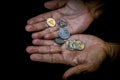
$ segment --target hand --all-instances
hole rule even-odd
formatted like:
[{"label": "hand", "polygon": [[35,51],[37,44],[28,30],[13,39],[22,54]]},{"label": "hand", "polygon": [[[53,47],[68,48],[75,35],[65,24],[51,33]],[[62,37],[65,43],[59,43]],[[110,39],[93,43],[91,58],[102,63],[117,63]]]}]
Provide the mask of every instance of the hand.
[{"label": "hand", "polygon": [[[46,27],[46,19],[51,17],[55,19],[56,20],[61,19],[61,18],[65,20],[66,20],[67,24],[68,24],[66,28],[71,32],[71,34],[81,33],[87,29],[90,24],[91,24],[94,19],[94,13],[93,15],[92,11],[88,5],[89,4],[86,4],[80,0],[56,0],[52,1],[45,3],[45,7],[51,9],[56,9],[52,11],[47,13],[41,14],[29,20],[28,21],[28,25],[26,27],[26,31],[31,32],[35,32],[32,34],[32,38],[39,38],[52,39],[58,37],[58,28],[57,24],[56,27],[52,28],[50,28]],[[36,32],[37,31],[39,32]]]},{"label": "hand", "polygon": [[75,35],[71,36],[68,40],[80,40],[84,42],[85,44],[85,49],[81,51],[70,51],[66,49],[65,44],[65,43],[61,46],[55,44],[53,40],[48,40],[34,39],[33,42],[34,45],[38,45],[36,46],[31,46],[27,47],[26,51],[31,54],[30,58],[32,59],[30,60],[42,62],[55,63],[59,63],[63,64],[72,65],[73,67],[69,69],[64,73],[63,78],[66,78],[74,74],[76,74],[84,72],[91,72],[97,70],[97,69],[106,57],[107,54],[106,54],[108,51],[107,47],[106,42],[105,42],[102,40],[96,37],[91,35],[87,35],[79,34],[80,35]]}]

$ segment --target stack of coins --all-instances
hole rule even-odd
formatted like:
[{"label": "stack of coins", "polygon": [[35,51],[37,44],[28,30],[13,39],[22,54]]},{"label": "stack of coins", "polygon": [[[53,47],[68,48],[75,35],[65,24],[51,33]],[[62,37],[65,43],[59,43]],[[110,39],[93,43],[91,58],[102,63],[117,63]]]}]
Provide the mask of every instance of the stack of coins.
[{"label": "stack of coins", "polygon": [[59,37],[54,40],[56,44],[59,44],[60,45],[64,43],[66,39],[68,39],[70,36],[70,31],[64,27],[68,26],[67,25],[67,22],[65,20],[61,19],[60,19],[56,22],[55,19],[51,18],[48,18],[47,21],[46,21],[48,26],[51,27],[55,27],[56,24],[57,23],[60,28],[58,32]]},{"label": "stack of coins", "polygon": [[66,43],[66,48],[69,50],[82,50],[86,47],[85,46],[84,42],[83,42],[79,40],[68,40]]},{"label": "stack of coins", "polygon": [[[65,40],[69,38],[70,36],[70,31],[66,28],[65,27],[67,26],[67,22],[63,19],[59,19],[57,22],[57,24],[60,28],[58,32],[59,37],[54,39],[54,42],[59,45],[61,45],[65,43]],[[68,40],[66,43],[66,48],[69,50],[83,50],[85,46],[85,45],[82,41],[78,40]],[[47,21],[47,25],[50,27],[55,27],[56,23],[55,19],[51,18],[48,18]]]},{"label": "stack of coins", "polygon": [[[67,26],[67,22],[65,20],[61,19],[60,18],[57,22],[57,23],[60,28],[58,32],[59,38],[61,40],[65,42],[65,40],[69,38],[70,36],[70,31],[66,28],[65,27]],[[56,43],[58,44],[58,40]]]},{"label": "stack of coins", "polygon": [[65,27],[67,26],[67,22],[63,19],[59,19],[57,22],[57,24],[60,28],[58,32],[59,37],[54,40],[56,44],[59,44],[60,45],[64,43],[66,39],[68,39],[70,36],[70,31],[66,28]]}]

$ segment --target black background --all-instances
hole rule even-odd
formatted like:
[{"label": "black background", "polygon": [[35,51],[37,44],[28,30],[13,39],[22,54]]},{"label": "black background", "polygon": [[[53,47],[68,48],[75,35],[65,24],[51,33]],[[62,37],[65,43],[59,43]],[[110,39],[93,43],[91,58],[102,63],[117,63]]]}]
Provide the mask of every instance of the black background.
[{"label": "black background", "polygon": [[[6,6],[2,6],[4,7],[3,11],[5,15],[5,18],[2,20],[5,21],[4,25],[5,27],[4,36],[6,45],[4,45],[5,49],[4,52],[5,56],[3,56],[4,65],[7,65],[5,69],[6,71],[5,75],[13,75],[10,77],[14,78],[17,77],[17,79],[19,78],[23,79],[28,78],[26,79],[40,80],[62,80],[62,76],[65,71],[69,68],[69,66],[57,64],[53,64],[45,63],[34,62],[29,59],[29,54],[27,54],[25,50],[27,46],[32,45],[31,41],[32,41],[31,37],[31,33],[26,32],[25,29],[25,25],[27,24],[27,20],[42,13],[49,11],[50,10],[45,9],[44,6],[44,2],[48,0],[41,0],[29,1],[29,0],[25,2],[23,1],[17,1],[11,2],[7,1],[7,3],[11,3],[10,4]],[[110,8],[106,10],[105,14],[101,16],[102,17],[91,24],[90,28],[85,32],[84,33],[92,34],[97,36],[101,38],[106,41],[120,42],[118,41],[120,41],[119,36],[118,38],[120,32],[118,28],[119,28],[119,15],[118,11],[119,9],[117,3],[118,2],[114,2]],[[118,80],[120,79],[119,76],[120,71],[119,66],[120,68],[120,63],[119,59],[117,59],[112,63],[110,63],[110,62],[106,60],[96,72],[85,74],[71,76],[68,80]]]}]

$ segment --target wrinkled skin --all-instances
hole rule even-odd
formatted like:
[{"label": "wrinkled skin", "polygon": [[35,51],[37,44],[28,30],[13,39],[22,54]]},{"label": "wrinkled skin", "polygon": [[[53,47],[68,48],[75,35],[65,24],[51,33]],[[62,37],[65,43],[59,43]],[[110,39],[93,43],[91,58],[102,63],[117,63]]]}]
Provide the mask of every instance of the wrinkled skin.
[{"label": "wrinkled skin", "polygon": [[[95,13],[94,12],[97,6],[96,7],[96,2],[95,4],[91,4],[85,3],[80,0],[53,0],[55,1],[50,1],[45,3],[45,7],[49,9],[54,10],[52,11],[47,13],[41,14],[29,20],[28,21],[26,27],[25,26],[26,31],[31,32],[33,32],[32,36],[33,40],[34,38],[33,43],[36,46],[28,46],[26,50],[31,56],[30,55],[31,60],[40,62],[57,63],[69,65],[73,66],[64,73],[63,78],[66,78],[74,74],[77,74],[83,72],[90,72],[95,71],[106,57],[107,50],[106,42],[94,36],[90,35],[81,35],[83,34],[75,35],[76,34],[81,33],[85,31],[93,21],[96,15],[98,16],[101,12]],[[65,44],[62,45],[62,46],[55,44],[53,40],[47,40],[49,39],[53,39],[57,37],[58,37],[58,30],[59,28],[57,24],[54,28],[51,28],[46,25],[46,19],[48,18],[51,17],[55,19],[57,22],[57,20],[62,18],[62,19],[66,20],[67,24],[68,24],[66,28],[70,31],[72,36],[68,39],[71,40],[77,39],[83,41],[85,44],[85,49],[81,51],[70,51],[65,48]]]},{"label": "wrinkled skin", "polygon": [[64,79],[74,74],[79,74],[83,72],[92,72],[98,69],[98,68],[103,61],[106,57],[107,54],[106,54],[108,50],[107,48],[108,48],[106,44],[107,43],[102,40],[94,36],[90,35],[78,34],[79,35],[74,35],[69,38],[68,40],[80,40],[84,42],[85,44],[85,49],[81,51],[70,51],[66,49],[65,44],[64,42],[64,44],[60,46],[61,45],[56,45],[53,40],[49,40],[35,39],[33,40],[33,44],[36,46],[31,46],[27,47],[26,51],[30,54],[31,54],[30,59],[31,57],[31,60],[40,62],[57,63],[69,65],[74,66],[72,67],[65,72],[63,76]]},{"label": "wrinkled skin", "polygon": [[26,25],[26,31],[31,32],[35,32],[32,34],[32,38],[36,39],[37,38],[53,39],[57,37],[58,37],[58,30],[59,28],[57,24],[56,27],[53,28],[47,27],[46,23],[46,19],[50,17],[54,18],[57,22],[57,20],[62,18],[63,19],[68,23],[66,24],[68,24],[66,28],[71,32],[71,34],[81,33],[85,31],[93,21],[94,19],[94,15],[96,14],[93,14],[93,7],[91,7],[92,5],[85,4],[85,3],[80,0],[53,0],[55,1],[50,1],[45,3],[45,7],[49,9],[51,9],[53,10],[47,13],[41,14],[27,21],[28,25]]}]

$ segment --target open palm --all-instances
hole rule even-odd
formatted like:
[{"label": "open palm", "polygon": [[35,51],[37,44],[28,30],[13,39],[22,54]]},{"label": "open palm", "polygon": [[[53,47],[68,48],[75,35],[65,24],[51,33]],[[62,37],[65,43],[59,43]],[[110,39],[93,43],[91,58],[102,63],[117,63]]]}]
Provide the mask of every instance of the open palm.
[{"label": "open palm", "polygon": [[[34,38],[41,38],[52,39],[58,37],[58,30],[59,28],[57,24],[56,27],[52,28],[46,26],[46,20],[47,18],[51,18],[51,17],[55,19],[56,21],[60,19],[64,19],[67,23],[67,27],[66,27],[71,33],[72,34],[81,33],[87,29],[90,24],[91,24],[93,20],[93,16],[87,5],[83,2],[79,0],[55,0],[58,1],[58,9],[57,8],[54,10],[47,13],[41,14],[29,20],[28,21],[28,25],[26,27],[26,31],[30,32],[34,32],[32,36]],[[48,7],[52,9],[52,8],[56,8],[55,7],[57,4],[57,2],[55,6],[55,4],[54,0],[53,3],[52,3],[52,0],[50,4],[50,1],[48,6],[46,3],[46,7]],[[54,5],[52,5],[52,4],[54,3]],[[39,32],[36,32],[37,31]]]},{"label": "open palm", "polygon": [[66,49],[65,44],[61,45],[63,46],[57,45],[55,44],[53,40],[45,40],[37,39],[33,40],[33,44],[37,46],[29,46],[27,49],[26,48],[27,52],[31,54],[31,59],[34,61],[44,62],[53,63],[57,63],[69,65],[73,66],[72,68],[68,69],[65,73],[63,77],[65,78],[70,76],[74,74],[77,74],[83,72],[91,72],[97,70],[97,69],[105,58],[106,58],[107,47],[106,43],[102,40],[94,36],[90,35],[89,35],[77,34],[79,35],[74,35],[69,38],[68,40],[80,40],[84,42],[85,44],[85,49],[81,51],[70,51]]}]

